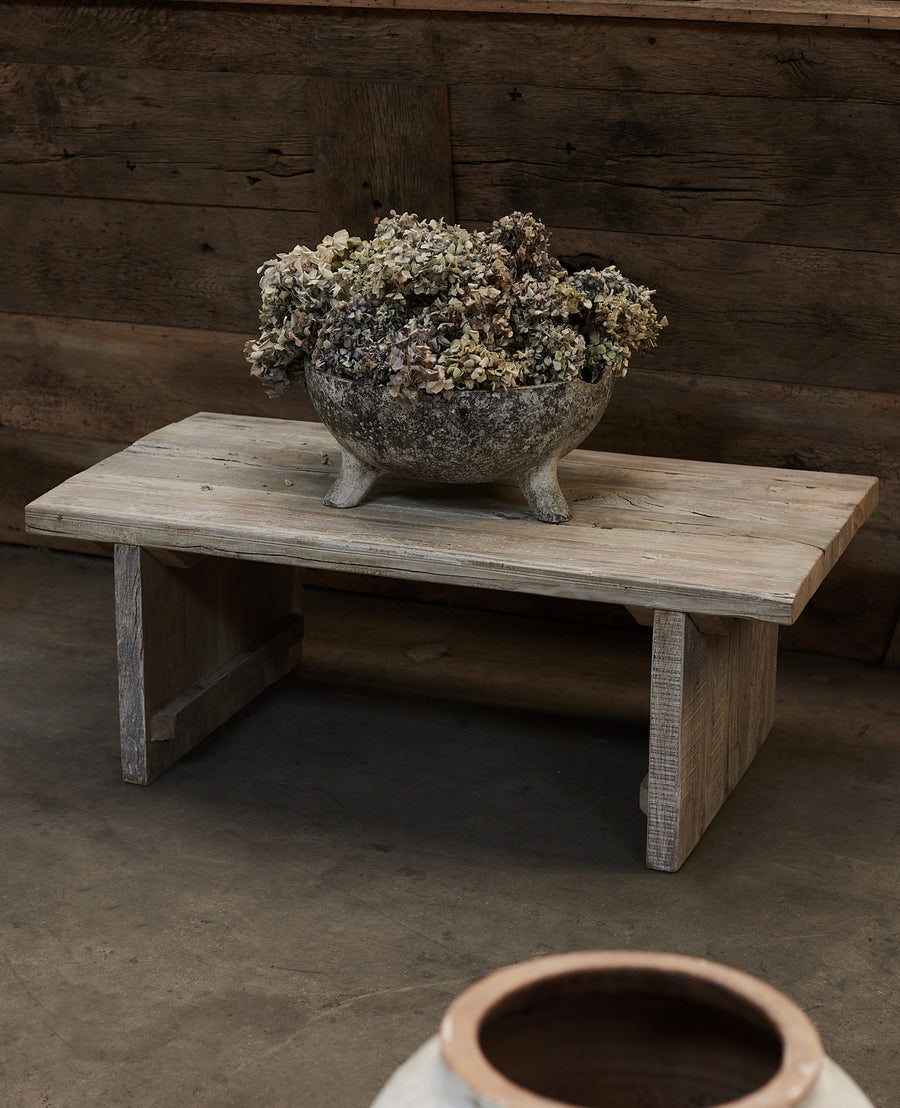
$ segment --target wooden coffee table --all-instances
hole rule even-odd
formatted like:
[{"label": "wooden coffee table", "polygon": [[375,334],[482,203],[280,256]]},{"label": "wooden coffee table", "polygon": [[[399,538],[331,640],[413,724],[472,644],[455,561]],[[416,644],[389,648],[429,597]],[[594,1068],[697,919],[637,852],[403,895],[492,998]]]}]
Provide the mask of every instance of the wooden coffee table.
[{"label": "wooden coffee table", "polygon": [[559,465],[560,482],[574,511],[570,522],[557,527],[534,521],[514,484],[464,487],[382,480],[366,504],[345,510],[326,508],[322,501],[340,466],[340,449],[321,424],[201,413],[154,432],[47,493],[25,509],[31,533],[114,542],[122,761],[125,780],[146,785],[270,684],[301,661],[301,570],[315,568],[624,604],[639,621],[653,626],[647,860],[652,869],[677,870],[770,733],[773,718],[778,626],[793,623],[878,501],[876,478],[575,451]]}]

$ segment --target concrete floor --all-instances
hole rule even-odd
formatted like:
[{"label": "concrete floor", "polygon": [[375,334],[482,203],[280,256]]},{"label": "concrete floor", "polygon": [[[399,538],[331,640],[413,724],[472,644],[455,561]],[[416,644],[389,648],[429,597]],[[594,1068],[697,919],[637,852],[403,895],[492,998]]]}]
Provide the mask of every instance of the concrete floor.
[{"label": "concrete floor", "polygon": [[119,777],[111,565],[108,560],[0,546],[0,662],[2,669],[0,900],[0,1104],[11,1106],[234,1106],[364,1108],[395,1066],[435,1030],[446,1005],[467,984],[500,966],[541,953],[596,947],[656,948],[708,956],[759,975],[794,998],[815,1020],[828,1050],[883,1108],[897,1104],[896,960],[898,829],[895,804],[900,728],[898,673],[824,658],[782,654],[777,726],[751,770],[680,873],[671,876],[644,870],[642,818],[634,800],[647,756],[643,727],[432,699],[391,686],[376,690],[304,675],[281,682],[148,789],[124,785]]}]

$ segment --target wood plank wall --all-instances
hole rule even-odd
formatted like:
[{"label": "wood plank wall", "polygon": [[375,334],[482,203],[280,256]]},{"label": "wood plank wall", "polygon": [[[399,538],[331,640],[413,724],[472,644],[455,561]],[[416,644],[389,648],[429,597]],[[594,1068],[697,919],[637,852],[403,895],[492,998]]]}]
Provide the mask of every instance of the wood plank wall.
[{"label": "wood plank wall", "polygon": [[557,254],[579,265],[612,262],[655,289],[671,324],[657,353],[637,361],[590,444],[614,450],[879,475],[883,503],[785,643],[879,662],[888,656],[900,609],[900,342],[897,166],[900,162],[900,37],[896,32],[667,21],[320,8],[154,3],[76,4],[6,0],[0,25],[0,223],[4,245],[0,279],[0,539],[23,542],[22,506],[50,485],[164,422],[204,409],[311,418],[302,389],[272,403],[246,373],[241,346],[257,324],[257,264],[298,242],[312,243],[338,219],[364,232],[372,216],[394,205],[479,226],[515,208],[534,211],[552,228]]}]

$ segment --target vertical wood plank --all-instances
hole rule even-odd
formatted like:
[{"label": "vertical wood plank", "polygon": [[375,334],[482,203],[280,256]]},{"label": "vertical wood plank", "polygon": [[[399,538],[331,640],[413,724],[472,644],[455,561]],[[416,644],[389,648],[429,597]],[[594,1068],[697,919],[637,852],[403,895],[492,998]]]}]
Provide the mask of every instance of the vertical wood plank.
[{"label": "vertical wood plank", "polygon": [[146,692],[148,717],[153,715],[263,633],[291,608],[294,572],[293,568],[237,559],[206,558],[188,569],[170,565],[144,551],[141,563]]},{"label": "vertical wood plank", "polygon": [[655,615],[651,683],[650,765],[647,802],[648,814],[647,864],[652,868],[673,871],[679,868],[753,759],[773,726],[778,627],[758,621],[738,620],[730,633],[704,633],[686,613],[659,611]]},{"label": "vertical wood plank", "polygon": [[[723,801],[736,785],[765,741],[774,724],[778,637],[778,629],[775,625],[751,620],[737,620],[735,630],[723,641],[729,657],[727,666],[729,711],[728,723],[730,740],[726,746],[727,764]],[[710,813],[711,820],[717,808]]]},{"label": "vertical wood plank", "polygon": [[321,232],[328,235],[341,227],[365,238],[371,235],[375,218],[387,216],[391,209],[415,212],[422,218],[453,218],[454,212],[448,102],[446,85],[374,81],[350,81],[310,77],[308,84],[309,109],[314,139],[314,160]]},{"label": "vertical wood plank", "polygon": [[299,574],[293,567],[209,557],[187,567],[135,546],[117,545],[115,559],[117,636],[123,777],[131,783],[148,784],[202,739],[300,661],[301,618]]},{"label": "vertical wood plank", "polygon": [[141,575],[142,552],[139,547],[117,544],[115,548],[114,565],[117,655],[118,670],[120,733],[123,777],[128,782],[147,783],[147,717],[144,678],[144,647]]}]

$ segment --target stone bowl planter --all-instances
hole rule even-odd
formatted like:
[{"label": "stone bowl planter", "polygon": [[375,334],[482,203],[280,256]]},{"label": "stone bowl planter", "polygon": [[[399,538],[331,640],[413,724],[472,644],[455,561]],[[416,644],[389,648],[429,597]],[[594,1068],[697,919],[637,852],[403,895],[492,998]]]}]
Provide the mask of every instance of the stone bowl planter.
[{"label": "stone bowl planter", "polygon": [[345,508],[363,503],[380,473],[430,481],[468,483],[513,479],[520,486],[535,518],[558,524],[570,518],[570,512],[557,480],[558,460],[581,443],[599,421],[610,399],[616,373],[610,368],[596,385],[577,380],[494,391],[462,390],[423,395],[404,407],[382,386],[366,380],[352,380],[309,368],[306,372],[306,383],[318,415],[342,448],[342,473],[324,499],[327,506]]},{"label": "stone bowl planter", "polygon": [[846,1074],[824,1054],[818,1034],[807,1016],[785,996],[753,977],[715,963],[679,955],[632,952],[585,952],[542,958],[500,970],[463,992],[448,1010],[439,1033],[396,1072],[373,1103],[372,1108],[673,1108],[874,1108],[871,1103]]}]

